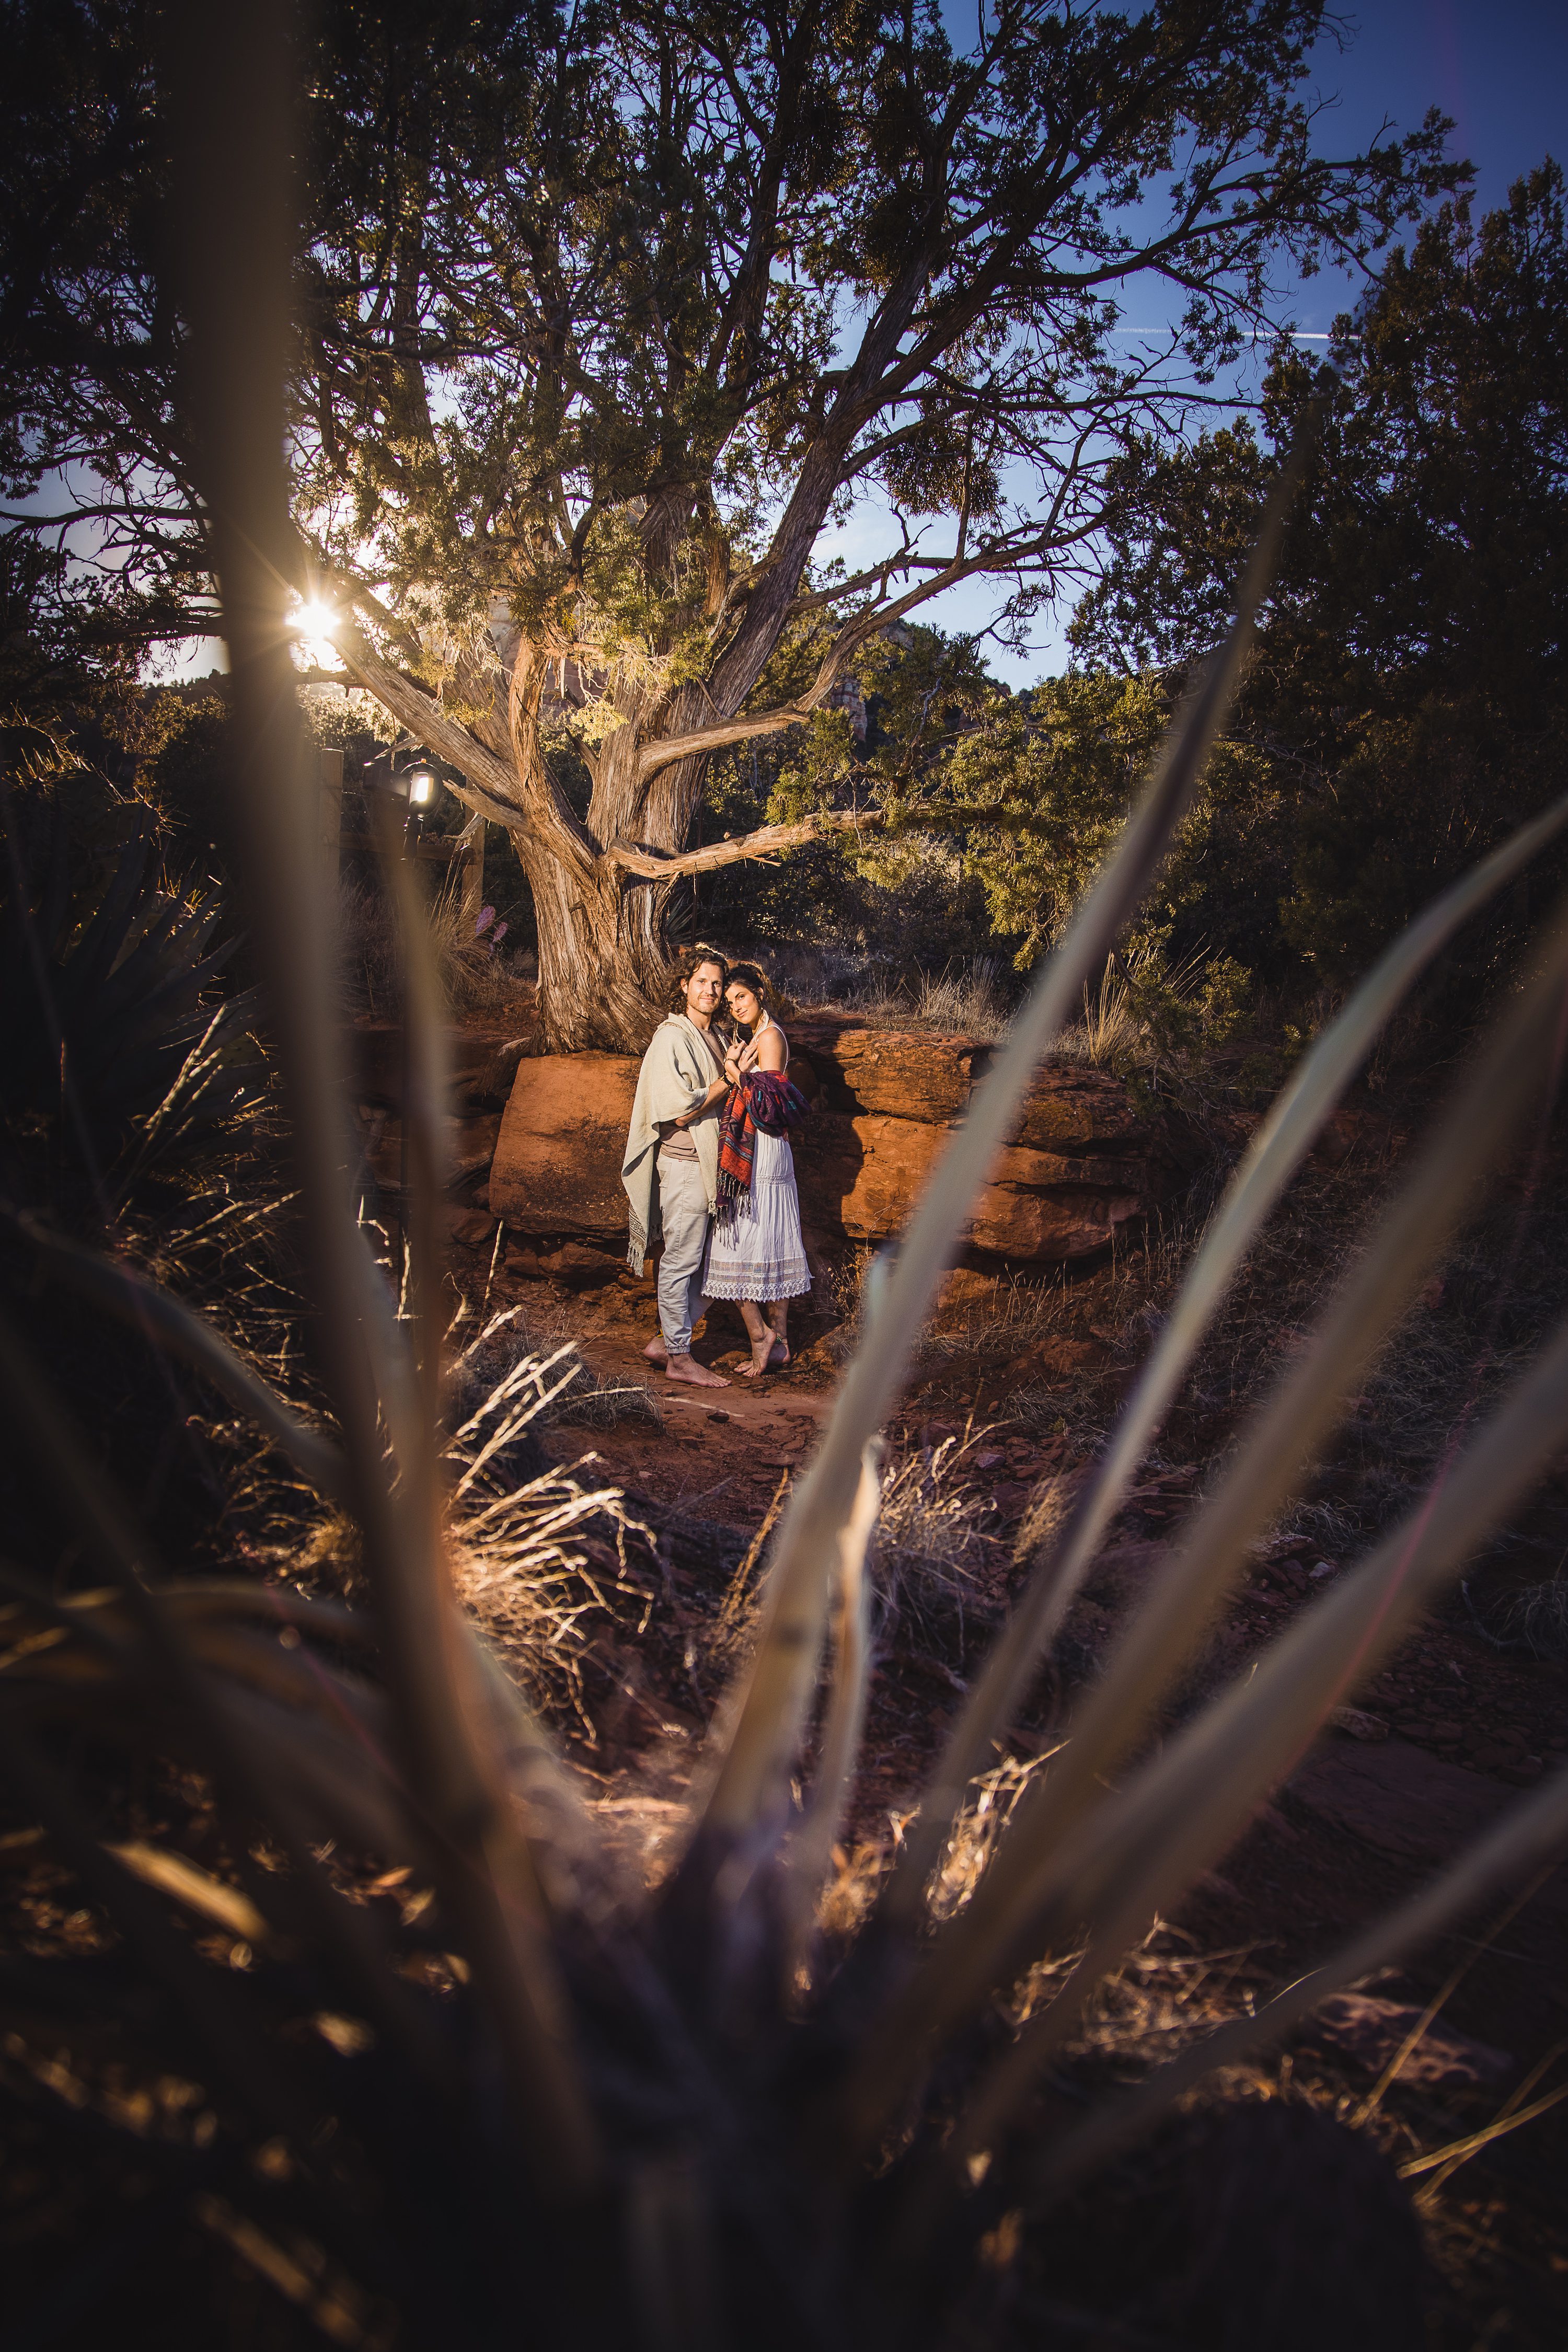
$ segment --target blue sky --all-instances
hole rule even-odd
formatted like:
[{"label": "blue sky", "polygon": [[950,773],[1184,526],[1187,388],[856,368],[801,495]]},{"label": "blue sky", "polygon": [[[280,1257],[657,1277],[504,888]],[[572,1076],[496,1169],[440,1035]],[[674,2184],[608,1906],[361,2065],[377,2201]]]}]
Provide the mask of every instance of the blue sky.
[{"label": "blue sky", "polygon": [[[1343,11],[1344,47],[1326,37],[1314,54],[1311,89],[1334,103],[1320,132],[1320,152],[1339,156],[1360,152],[1387,121],[1401,131],[1415,128],[1433,105],[1455,120],[1449,150],[1475,165],[1477,210],[1496,208],[1512,181],[1549,154],[1568,163],[1568,0],[1368,0]],[[1346,276],[1326,273],[1300,287],[1294,322],[1302,330],[1324,331],[1337,313],[1352,306],[1358,290]],[[1066,666],[1059,623],[1043,621],[1027,656],[993,656],[992,667],[1016,688]],[[921,616],[954,630],[980,628],[991,618],[1000,599],[984,583],[971,583],[924,607]],[[868,509],[843,537],[847,560],[883,543],[886,530]],[[974,17],[971,0],[949,0],[943,15],[954,41],[966,38]]]}]

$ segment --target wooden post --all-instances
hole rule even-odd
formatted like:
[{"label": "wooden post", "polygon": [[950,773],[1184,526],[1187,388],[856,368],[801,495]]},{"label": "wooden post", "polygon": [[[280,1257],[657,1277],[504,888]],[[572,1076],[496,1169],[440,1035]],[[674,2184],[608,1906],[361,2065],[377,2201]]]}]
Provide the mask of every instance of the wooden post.
[{"label": "wooden post", "polygon": [[342,814],[344,755],[341,747],[321,747],[319,753],[319,772],[320,845],[329,893],[335,894],[340,876]]},{"label": "wooden post", "polygon": [[462,874],[460,898],[466,940],[472,940],[483,903],[485,817],[476,812],[458,837],[466,853]]}]

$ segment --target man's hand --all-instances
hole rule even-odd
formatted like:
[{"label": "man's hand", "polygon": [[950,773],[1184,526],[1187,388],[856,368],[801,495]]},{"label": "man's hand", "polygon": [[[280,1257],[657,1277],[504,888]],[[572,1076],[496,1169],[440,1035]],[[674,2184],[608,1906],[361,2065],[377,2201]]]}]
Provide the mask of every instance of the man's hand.
[{"label": "man's hand", "polygon": [[730,1081],[727,1077],[714,1077],[710,1084],[701,1100],[689,1110],[670,1123],[678,1129],[686,1129],[714,1103],[727,1093]]}]

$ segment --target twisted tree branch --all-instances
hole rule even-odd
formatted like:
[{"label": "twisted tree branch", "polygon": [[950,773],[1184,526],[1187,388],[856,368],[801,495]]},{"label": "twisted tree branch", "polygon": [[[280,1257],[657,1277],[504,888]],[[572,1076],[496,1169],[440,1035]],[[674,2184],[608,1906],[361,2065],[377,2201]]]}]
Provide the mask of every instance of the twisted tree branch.
[{"label": "twisted tree branch", "polygon": [[715,870],[743,860],[764,860],[775,854],[839,834],[858,832],[879,825],[886,820],[879,809],[816,813],[803,819],[765,826],[734,839],[728,839],[681,854],[664,855],[620,841],[611,843],[604,852],[605,859],[646,878],[667,881],[681,875]]}]

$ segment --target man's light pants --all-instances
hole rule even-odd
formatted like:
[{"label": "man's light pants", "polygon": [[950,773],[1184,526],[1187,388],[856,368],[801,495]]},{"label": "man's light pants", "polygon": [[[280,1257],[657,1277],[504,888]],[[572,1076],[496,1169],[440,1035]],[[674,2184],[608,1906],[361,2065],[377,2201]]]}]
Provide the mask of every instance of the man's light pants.
[{"label": "man's light pants", "polygon": [[672,1159],[661,1154],[657,1168],[664,1248],[658,1271],[657,1296],[663,1339],[671,1357],[689,1355],[694,1323],[701,1318],[710,1220],[701,1167],[697,1160]]}]

